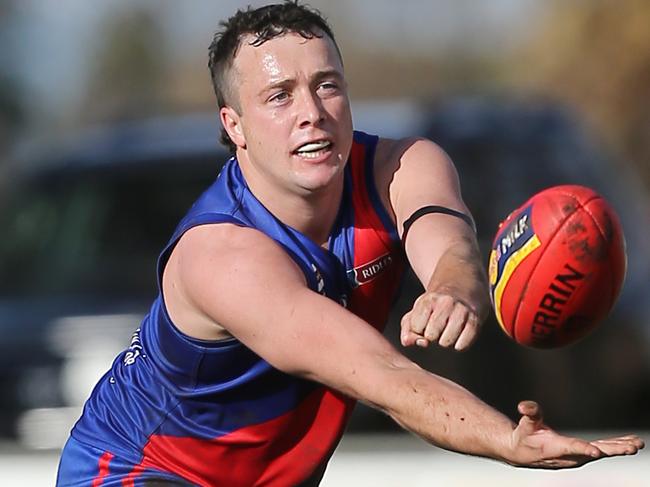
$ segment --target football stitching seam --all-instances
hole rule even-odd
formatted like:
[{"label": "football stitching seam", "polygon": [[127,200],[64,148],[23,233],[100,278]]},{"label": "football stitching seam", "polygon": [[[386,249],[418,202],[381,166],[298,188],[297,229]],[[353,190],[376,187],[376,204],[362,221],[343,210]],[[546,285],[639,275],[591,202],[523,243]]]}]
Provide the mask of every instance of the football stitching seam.
[{"label": "football stitching seam", "polygon": [[[549,239],[548,243],[545,244],[537,261],[529,274],[529,279],[526,281],[530,282],[530,276],[532,276],[537,268],[545,252],[557,235],[564,224],[575,212],[575,211],[563,219],[558,226],[556,230]],[[517,329],[516,325],[521,306],[528,291],[528,285],[525,287],[526,291],[517,304],[512,323],[512,336],[515,342],[519,343],[517,339]],[[600,196],[596,194],[585,202],[584,204],[579,201],[574,194],[563,192],[558,192],[558,194],[569,197],[575,201],[581,209],[585,207],[583,206],[596,199],[600,197]],[[532,217],[532,211],[531,213],[531,219]]]},{"label": "football stitching seam", "polygon": [[[592,212],[586,208],[586,203],[583,208],[587,214],[588,214],[598,230],[603,241],[607,243],[607,239],[604,231]],[[615,286],[610,286],[610,306],[614,307],[613,306],[616,302],[617,295],[615,293]],[[609,273],[613,275],[611,262],[608,260]],[[586,202],[589,203],[595,199],[591,199]]]}]

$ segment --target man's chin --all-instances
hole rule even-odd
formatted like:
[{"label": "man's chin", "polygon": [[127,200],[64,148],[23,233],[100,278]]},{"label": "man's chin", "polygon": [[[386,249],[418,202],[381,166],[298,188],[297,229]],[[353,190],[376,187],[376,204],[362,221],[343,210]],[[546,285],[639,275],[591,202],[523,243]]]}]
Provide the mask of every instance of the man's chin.
[{"label": "man's chin", "polygon": [[336,189],[340,187],[340,180],[341,168],[330,166],[325,167],[319,167],[317,171],[302,171],[295,174],[296,180],[299,187],[307,193],[318,193],[332,189]]}]

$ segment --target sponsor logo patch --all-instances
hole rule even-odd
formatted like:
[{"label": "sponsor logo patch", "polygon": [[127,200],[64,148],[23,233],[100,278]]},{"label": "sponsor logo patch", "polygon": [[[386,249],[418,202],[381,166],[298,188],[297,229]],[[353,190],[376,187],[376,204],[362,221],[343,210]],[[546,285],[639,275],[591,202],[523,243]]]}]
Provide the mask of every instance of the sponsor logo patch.
[{"label": "sponsor logo patch", "polygon": [[392,264],[393,260],[392,256],[388,253],[383,255],[372,261],[347,271],[347,276],[351,286],[354,288],[372,281],[382,273],[386,268]]},{"label": "sponsor logo patch", "polygon": [[515,270],[525,258],[541,245],[540,241],[533,228],[531,218],[532,206],[528,206],[504,228],[500,231],[496,239],[490,255],[488,270],[489,276],[490,292],[498,322],[505,331],[501,310],[501,305],[504,289]]}]

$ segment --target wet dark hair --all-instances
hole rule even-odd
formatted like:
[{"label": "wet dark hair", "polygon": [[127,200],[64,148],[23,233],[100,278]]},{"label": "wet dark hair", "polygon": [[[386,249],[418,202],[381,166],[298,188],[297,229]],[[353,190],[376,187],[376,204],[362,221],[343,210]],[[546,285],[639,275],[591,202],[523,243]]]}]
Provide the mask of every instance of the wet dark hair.
[{"label": "wet dark hair", "polygon": [[[324,17],[316,10],[304,5],[300,5],[297,0],[287,0],[283,3],[269,5],[255,9],[238,10],[234,15],[225,21],[220,22],[220,28],[215,34],[209,48],[209,58],[208,65],[219,108],[230,105],[239,112],[240,108],[232,81],[231,73],[234,60],[243,37],[249,35],[254,36],[249,45],[258,46],[271,39],[290,33],[297,33],[306,39],[321,38],[324,34],[331,38],[340,57],[340,52],[332,31]],[[236,147],[223,127],[221,133],[221,142],[234,153]]]}]

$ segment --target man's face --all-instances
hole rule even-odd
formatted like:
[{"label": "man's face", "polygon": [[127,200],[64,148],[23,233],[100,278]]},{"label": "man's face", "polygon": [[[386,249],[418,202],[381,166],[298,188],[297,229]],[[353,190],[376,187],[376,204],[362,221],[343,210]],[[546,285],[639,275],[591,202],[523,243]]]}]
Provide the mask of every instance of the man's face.
[{"label": "man's face", "polygon": [[261,183],[269,189],[300,194],[307,194],[329,187],[342,171],[352,145],[352,121],[342,64],[333,42],[328,36],[306,39],[297,34],[289,33],[267,41],[256,47],[250,45],[250,37],[243,39],[234,61],[232,79],[239,104],[235,142],[238,147],[238,155],[246,177],[254,180],[259,189]]}]

